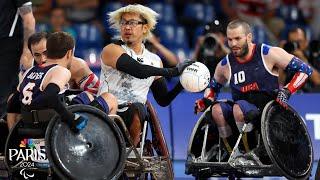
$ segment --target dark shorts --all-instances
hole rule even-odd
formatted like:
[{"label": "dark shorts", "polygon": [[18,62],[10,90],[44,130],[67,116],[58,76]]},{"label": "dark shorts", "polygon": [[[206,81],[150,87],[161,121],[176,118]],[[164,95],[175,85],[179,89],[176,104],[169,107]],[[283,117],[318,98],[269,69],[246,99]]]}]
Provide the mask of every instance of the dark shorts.
[{"label": "dark shorts", "polygon": [[108,105],[104,99],[100,96],[94,96],[94,100],[92,101],[90,101],[90,99],[86,93],[85,92],[81,92],[81,93],[77,95],[77,96],[73,98],[70,104],[71,105],[76,104],[80,104],[89,105],[97,108],[107,113],[108,115],[110,109]]},{"label": "dark shorts", "polygon": [[132,103],[128,108],[126,111],[122,112],[117,112],[118,115],[123,119],[125,123],[128,128],[131,126],[133,118],[133,114],[136,112],[138,113],[140,120],[141,125],[143,125],[144,121],[147,120],[148,115],[146,106],[144,104],[140,103]]},{"label": "dark shorts", "polygon": [[234,119],[233,114],[233,106],[234,104],[238,104],[245,117],[251,111],[259,112],[260,113],[258,108],[253,104],[252,104],[245,100],[239,100],[237,101],[232,103],[228,102],[219,102],[220,105],[223,113],[224,118],[228,121],[229,123],[230,119]]}]

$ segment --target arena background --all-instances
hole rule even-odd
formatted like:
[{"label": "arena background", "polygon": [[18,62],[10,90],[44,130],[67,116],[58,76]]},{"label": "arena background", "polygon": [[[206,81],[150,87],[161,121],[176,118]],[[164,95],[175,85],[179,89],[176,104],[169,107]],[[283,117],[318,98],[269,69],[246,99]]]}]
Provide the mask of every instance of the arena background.
[{"label": "arena background", "polygon": [[[160,14],[160,19],[156,29],[156,34],[160,37],[161,43],[177,55],[179,61],[192,57],[197,38],[204,30],[205,24],[218,20],[224,26],[233,15],[225,8],[223,0],[200,0],[196,1],[172,0],[156,0],[146,1],[141,0],[137,1],[130,0],[124,1],[92,1],[92,5],[83,6],[78,17],[69,16],[71,11],[75,9],[79,10],[74,4],[67,4],[68,0],[64,1],[54,0],[33,0],[34,12],[37,23],[36,27],[37,31],[47,31],[52,32],[54,30],[49,12],[54,8],[62,6],[66,13],[66,20],[63,24],[63,30],[72,34],[76,40],[76,55],[85,59],[92,69],[96,74],[100,74],[100,67],[99,54],[104,46],[108,43],[116,36],[116,32],[110,28],[106,20],[107,13],[129,3],[140,3],[148,6]],[[318,0],[310,1],[301,1],[297,0],[293,1],[283,0],[274,1],[270,9],[271,0],[266,1],[262,1],[264,12],[255,15],[258,19],[265,20],[265,15],[268,14],[268,18],[273,24],[266,26],[258,24],[253,24],[253,30],[256,43],[262,42],[277,46],[281,41],[286,39],[286,33],[291,27],[296,26],[303,28],[306,31],[308,40],[318,40],[318,30],[314,28],[315,23],[320,20],[315,17],[320,17],[318,8],[320,4]],[[190,178],[184,174],[184,164],[189,138],[194,125],[199,116],[193,114],[193,107],[195,100],[202,97],[202,93],[191,93],[183,92],[174,100],[170,106],[164,108],[157,105],[157,104],[149,93],[149,99],[155,107],[161,121],[167,142],[175,164],[175,174],[177,178]],[[315,160],[319,159],[320,155],[320,110],[319,105],[320,95],[316,90],[311,88],[311,93],[300,92],[290,98],[290,103],[298,111],[305,121],[313,142]],[[235,12],[241,7],[235,0],[229,8]],[[275,39],[270,39],[267,33],[267,27],[274,33]],[[176,83],[177,79],[167,80],[171,86]],[[223,92],[220,97],[230,97],[229,92]],[[95,16],[89,16],[94,11]],[[315,8],[315,11],[310,11],[311,8]]]}]

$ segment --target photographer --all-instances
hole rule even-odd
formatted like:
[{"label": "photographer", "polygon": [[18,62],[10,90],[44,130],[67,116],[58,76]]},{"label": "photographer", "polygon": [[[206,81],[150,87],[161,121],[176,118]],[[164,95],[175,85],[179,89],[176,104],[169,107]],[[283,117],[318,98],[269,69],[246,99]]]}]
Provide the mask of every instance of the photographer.
[{"label": "photographer", "polygon": [[219,63],[220,59],[230,52],[230,50],[226,47],[224,43],[225,41],[225,36],[224,31],[221,24],[220,25],[219,21],[215,20],[214,22],[208,23],[205,27],[203,35],[199,37],[195,46],[194,56],[193,59],[197,59],[200,62],[204,63],[208,68],[210,72],[211,77],[212,76],[218,63]]},{"label": "photographer", "polygon": [[[312,66],[314,66],[314,59],[319,59],[319,54],[316,53],[320,50],[318,50],[316,41],[313,41],[309,47],[309,43],[307,39],[305,31],[300,28],[296,27],[289,30],[288,35],[287,41],[283,42],[282,45],[283,49],[299,58]],[[319,69],[312,67],[314,70],[309,80],[303,89],[303,91],[307,92],[314,91],[319,91],[320,89],[320,76]],[[290,79],[291,75],[287,77],[284,72],[282,72],[279,78],[280,84],[284,84]]]}]

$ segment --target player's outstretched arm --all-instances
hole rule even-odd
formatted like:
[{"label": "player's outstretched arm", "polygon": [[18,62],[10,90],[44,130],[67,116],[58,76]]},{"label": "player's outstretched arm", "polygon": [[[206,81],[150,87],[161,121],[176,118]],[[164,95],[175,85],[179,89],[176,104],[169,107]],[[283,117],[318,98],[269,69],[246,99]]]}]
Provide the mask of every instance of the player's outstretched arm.
[{"label": "player's outstretched arm", "polygon": [[179,75],[183,72],[184,68],[192,64],[194,62],[190,61],[186,61],[182,63],[179,63],[176,67],[172,68],[159,68],[147,65],[140,64],[126,53],[123,48],[122,49],[119,45],[113,44],[108,44],[103,50],[101,56],[102,62],[106,65],[110,66],[113,68],[129,74],[137,78],[144,79],[142,78],[147,78],[151,76],[155,76],[174,77]]},{"label": "player's outstretched arm", "polygon": [[[164,107],[169,105],[176,96],[183,90],[183,86],[181,85],[180,81],[177,83],[173,89],[169,91],[167,87],[166,79],[163,77],[159,76],[157,77],[156,77],[151,86],[151,90],[154,98],[160,106]],[[160,67],[163,67],[163,65],[161,61]]]},{"label": "player's outstretched arm", "polygon": [[227,64],[227,60],[228,59],[224,58],[218,64],[215,71],[214,76],[215,77],[212,77],[208,87],[204,92],[204,98],[196,100],[194,109],[194,113],[196,114],[200,112],[202,112],[214,102],[217,97],[218,94],[223,86],[223,85],[227,83],[229,79],[229,67]]}]

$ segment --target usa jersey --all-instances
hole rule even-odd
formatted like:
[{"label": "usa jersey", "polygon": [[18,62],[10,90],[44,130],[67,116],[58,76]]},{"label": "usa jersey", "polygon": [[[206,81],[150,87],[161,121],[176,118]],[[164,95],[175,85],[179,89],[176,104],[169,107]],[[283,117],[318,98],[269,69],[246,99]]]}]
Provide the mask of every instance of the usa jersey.
[{"label": "usa jersey", "polygon": [[238,100],[242,99],[244,100],[248,100],[246,95],[251,94],[265,94],[272,95],[274,90],[279,88],[278,79],[278,75],[271,72],[267,67],[264,59],[263,54],[268,52],[270,46],[263,44],[256,44],[254,50],[253,55],[248,61],[244,62],[240,62],[232,53],[226,56],[230,69],[230,85],[232,92],[232,96],[234,100]]},{"label": "usa jersey", "polygon": [[19,99],[23,106],[32,106],[37,104],[33,104],[33,100],[42,93],[43,89],[42,88],[42,84],[44,79],[49,71],[56,67],[56,63],[45,67],[37,65],[27,70],[24,75],[22,82],[20,84],[19,89],[20,95]]}]

